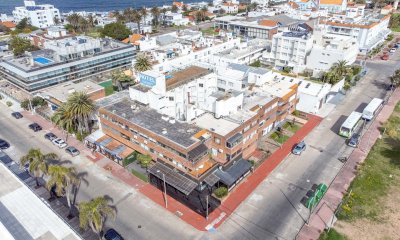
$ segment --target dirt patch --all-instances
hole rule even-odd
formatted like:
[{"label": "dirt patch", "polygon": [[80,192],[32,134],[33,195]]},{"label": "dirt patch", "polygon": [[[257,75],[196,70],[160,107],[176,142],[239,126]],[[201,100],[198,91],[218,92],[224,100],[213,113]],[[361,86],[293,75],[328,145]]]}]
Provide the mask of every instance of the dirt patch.
[{"label": "dirt patch", "polygon": [[384,202],[385,207],[383,212],[377,216],[380,221],[374,221],[366,219],[360,219],[350,222],[343,221],[339,221],[335,224],[335,228],[338,232],[343,234],[351,240],[381,240],[385,239],[400,240],[400,210],[399,212],[400,195],[399,186],[394,186],[390,188],[389,193],[381,202]]}]

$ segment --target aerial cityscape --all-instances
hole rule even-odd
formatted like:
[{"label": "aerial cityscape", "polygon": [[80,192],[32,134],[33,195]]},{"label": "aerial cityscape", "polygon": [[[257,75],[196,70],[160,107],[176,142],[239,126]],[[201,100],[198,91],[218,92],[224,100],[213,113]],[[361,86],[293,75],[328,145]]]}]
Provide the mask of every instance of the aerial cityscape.
[{"label": "aerial cityscape", "polygon": [[93,240],[97,239],[112,240],[192,239],[203,240],[396,240],[400,239],[400,19],[398,1],[370,0],[191,0],[187,2],[150,0],[79,1],[45,0],[0,0],[0,240]]}]

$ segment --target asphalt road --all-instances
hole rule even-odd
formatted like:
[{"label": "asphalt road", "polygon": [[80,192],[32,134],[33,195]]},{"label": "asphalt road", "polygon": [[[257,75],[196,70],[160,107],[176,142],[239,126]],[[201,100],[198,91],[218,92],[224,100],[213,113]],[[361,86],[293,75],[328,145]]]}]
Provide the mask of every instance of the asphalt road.
[{"label": "asphalt road", "polygon": [[349,114],[356,110],[360,112],[374,97],[383,98],[387,93],[384,85],[390,83],[388,78],[400,65],[398,61],[400,52],[399,50],[389,61],[371,61],[367,63],[368,72],[364,79],[360,81],[358,85],[352,89],[333,111],[304,139],[308,146],[306,151],[300,156],[289,155],[279,167],[267,178],[259,186],[217,231],[212,239],[295,239],[298,232],[307,219],[310,213],[301,202],[313,185],[321,183],[330,184],[339,171],[343,164],[337,158],[349,155],[353,149],[345,145],[344,139],[337,134],[340,126]]}]

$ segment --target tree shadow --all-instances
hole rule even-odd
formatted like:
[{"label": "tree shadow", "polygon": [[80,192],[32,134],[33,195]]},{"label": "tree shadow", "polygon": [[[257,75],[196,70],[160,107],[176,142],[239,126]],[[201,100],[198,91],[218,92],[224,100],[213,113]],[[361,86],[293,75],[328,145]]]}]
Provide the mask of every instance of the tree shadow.
[{"label": "tree shadow", "polygon": [[398,168],[400,168],[400,139],[389,138],[385,138],[384,140],[390,147],[383,150],[382,150],[381,154],[385,157],[390,159],[390,163],[397,167]]}]

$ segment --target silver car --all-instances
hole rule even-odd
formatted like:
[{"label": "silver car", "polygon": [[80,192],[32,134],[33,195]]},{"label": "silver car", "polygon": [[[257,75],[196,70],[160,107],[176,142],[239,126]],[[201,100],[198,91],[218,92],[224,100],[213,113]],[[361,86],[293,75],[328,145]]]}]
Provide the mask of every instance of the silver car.
[{"label": "silver car", "polygon": [[297,144],[296,145],[292,150],[292,153],[296,155],[301,155],[302,152],[306,149],[306,145],[304,141],[302,141]]},{"label": "silver car", "polygon": [[76,156],[80,154],[79,150],[72,146],[70,146],[66,148],[65,151],[72,156]]}]

